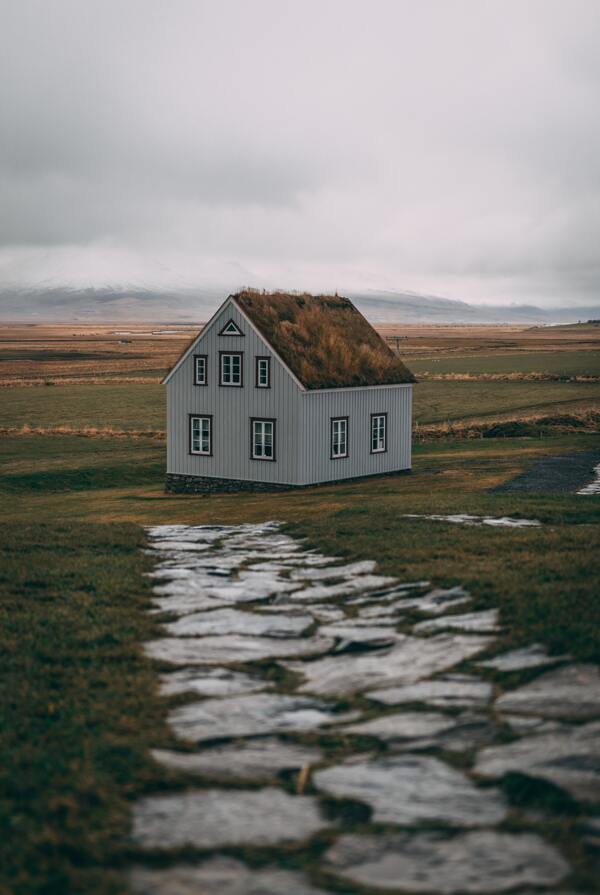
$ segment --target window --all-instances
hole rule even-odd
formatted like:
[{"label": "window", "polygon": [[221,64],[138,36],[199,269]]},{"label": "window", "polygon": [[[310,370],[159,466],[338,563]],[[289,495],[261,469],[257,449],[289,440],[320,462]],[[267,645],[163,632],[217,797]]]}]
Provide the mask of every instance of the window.
[{"label": "window", "polygon": [[261,419],[251,418],[251,459],[275,461],[275,419]]},{"label": "window", "polygon": [[270,357],[256,357],[256,388],[270,388]]},{"label": "window", "polygon": [[208,456],[212,456],[212,416],[208,415],[197,416],[191,414],[189,418],[190,432],[190,453]]},{"label": "window", "polygon": [[194,385],[205,386],[207,385],[207,355],[194,355]]},{"label": "window", "polygon": [[220,352],[220,386],[232,386],[241,387],[243,383],[242,380],[242,365],[243,353],[232,353]]},{"label": "window", "polygon": [[219,333],[220,336],[242,336],[244,335],[235,322],[231,318]]},{"label": "window", "polygon": [[382,453],[387,451],[387,413],[381,414],[371,414],[371,453]]},{"label": "window", "polygon": [[331,418],[331,459],[344,458],[348,457],[348,417]]}]

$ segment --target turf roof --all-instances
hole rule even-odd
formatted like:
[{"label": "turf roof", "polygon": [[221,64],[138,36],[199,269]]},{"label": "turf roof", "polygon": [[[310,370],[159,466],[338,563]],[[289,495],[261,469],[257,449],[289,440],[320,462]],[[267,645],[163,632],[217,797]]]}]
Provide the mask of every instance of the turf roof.
[{"label": "turf roof", "polygon": [[307,389],[335,388],[410,383],[416,381],[410,372],[373,328],[348,299],[335,295],[292,294],[280,292],[266,293],[246,290],[230,297],[246,314],[259,331],[303,385]]}]

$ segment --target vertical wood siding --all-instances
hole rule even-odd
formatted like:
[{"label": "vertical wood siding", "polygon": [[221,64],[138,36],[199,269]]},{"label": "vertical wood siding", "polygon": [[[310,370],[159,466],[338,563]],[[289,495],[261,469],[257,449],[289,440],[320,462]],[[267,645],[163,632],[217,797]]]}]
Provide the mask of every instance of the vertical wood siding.
[{"label": "vertical wood siding", "polygon": [[[232,478],[255,481],[295,484],[299,481],[299,455],[298,432],[302,393],[267,345],[253,330],[232,303],[228,303],[167,384],[167,427],[168,431],[167,468],[168,473]],[[251,460],[250,455],[250,421],[252,417],[276,418],[276,461]],[[189,455],[188,414],[213,415],[213,457]],[[243,388],[219,386],[219,351],[243,352]],[[269,389],[255,387],[255,356],[271,357],[271,385]],[[194,386],[193,353],[208,354],[207,372],[208,386]],[[231,317],[245,336],[218,336],[219,332]]]},{"label": "vertical wood siding", "polygon": [[[389,387],[307,392],[303,394],[304,412],[303,436],[304,446],[301,469],[302,483],[308,484],[406,469],[411,467],[412,385],[399,385]],[[348,458],[330,459],[331,419],[337,417],[349,417],[348,446]],[[387,452],[370,454],[371,414],[387,413]]]},{"label": "vertical wood siding", "polygon": [[[309,484],[411,468],[412,385],[325,391],[302,391],[262,338],[258,336],[233,304],[228,302],[167,384],[167,472],[175,474],[206,476],[288,484]],[[276,462],[252,460],[250,456],[250,421],[252,417],[276,418]],[[213,456],[189,455],[189,414],[213,415]],[[219,351],[243,352],[243,388],[219,386]],[[349,416],[349,457],[330,460],[330,419]],[[379,454],[370,454],[370,420],[373,413],[387,413],[387,452]],[[267,389],[255,387],[255,356],[271,357],[271,387]],[[194,386],[194,353],[206,354],[208,385]],[[218,336],[219,332],[231,317],[245,336]]]}]

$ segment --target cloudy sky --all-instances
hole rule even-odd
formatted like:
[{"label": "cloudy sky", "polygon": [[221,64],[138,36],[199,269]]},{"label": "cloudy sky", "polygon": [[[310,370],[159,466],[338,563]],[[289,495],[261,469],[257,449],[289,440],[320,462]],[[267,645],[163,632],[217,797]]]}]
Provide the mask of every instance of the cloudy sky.
[{"label": "cloudy sky", "polygon": [[220,284],[299,288],[413,290],[478,302],[533,302],[551,307],[600,302],[600,2],[593,0],[215,0],[0,0],[0,285],[128,283],[173,287]]}]

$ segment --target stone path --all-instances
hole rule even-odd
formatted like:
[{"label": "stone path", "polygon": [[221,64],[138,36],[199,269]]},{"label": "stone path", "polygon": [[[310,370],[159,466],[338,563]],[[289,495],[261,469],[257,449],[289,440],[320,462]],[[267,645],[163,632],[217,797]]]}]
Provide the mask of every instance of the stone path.
[{"label": "stone path", "polygon": [[566,892],[572,867],[545,831],[550,818],[512,805],[501,783],[508,775],[521,774],[558,789],[582,805],[575,823],[587,831],[582,848],[598,842],[596,813],[600,804],[600,677],[596,666],[548,656],[541,644],[494,655],[500,625],[497,610],[473,611],[464,588],[433,589],[429,582],[401,582],[379,573],[373,562],[349,563],[311,551],[282,532],[276,523],[232,526],[160,526],[150,530],[155,595],[151,611],[160,613],[162,636],[144,645],[147,655],[161,664],[160,693],[171,702],[168,718],[174,741],[157,744],[151,755],[165,771],[165,786],[134,804],[132,846],[138,858],[129,872],[129,884],[136,895],[319,895],[329,892],[375,891],[425,893]]}]

